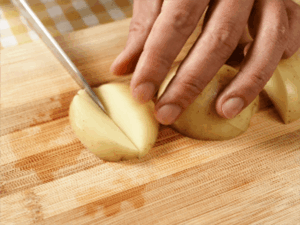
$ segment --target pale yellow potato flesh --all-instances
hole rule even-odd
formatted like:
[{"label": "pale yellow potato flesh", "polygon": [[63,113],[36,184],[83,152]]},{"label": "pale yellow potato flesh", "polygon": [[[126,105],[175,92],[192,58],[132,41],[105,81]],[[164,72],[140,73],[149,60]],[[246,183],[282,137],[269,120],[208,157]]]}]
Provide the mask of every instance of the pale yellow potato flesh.
[{"label": "pale yellow potato flesh", "polygon": [[154,116],[154,103],[150,102],[142,105],[135,102],[131,96],[129,86],[124,84],[112,83],[106,84],[94,89],[95,92],[103,104],[107,114],[104,113],[92,100],[84,90],[80,90],[74,98],[70,106],[69,115],[71,126],[78,138],[89,150],[102,159],[109,161],[117,161],[143,157],[153,146],[157,138],[159,125]]},{"label": "pale yellow potato flesh", "polygon": [[153,101],[149,101],[149,102],[145,104],[141,104],[134,100],[130,92],[129,86],[121,84],[115,84],[113,85],[104,85],[99,88],[94,90],[97,95],[101,97],[102,101],[109,116],[120,128],[135,145],[139,149],[140,153],[139,157],[143,157],[151,149],[155,142],[158,134],[158,123],[154,116],[154,105]]},{"label": "pale yellow potato flesh", "polygon": [[264,88],[274,105],[284,122],[287,124],[297,120],[300,118],[300,51],[297,51],[291,58],[287,59],[281,60],[273,74],[273,75]]},{"label": "pale yellow potato flesh", "polygon": [[[218,72],[202,92],[196,99],[183,113],[172,126],[176,130],[182,134],[192,138],[203,140],[224,140],[236,137],[246,131],[250,124],[251,117],[258,111],[259,106],[259,97],[258,97],[238,115],[232,119],[224,119],[218,115],[215,109],[216,100],[218,95],[234,77],[237,73],[237,70],[225,64]],[[162,95],[168,84],[174,76],[176,72],[176,68],[173,68],[170,72],[165,80],[162,84],[158,93],[158,98]]]}]

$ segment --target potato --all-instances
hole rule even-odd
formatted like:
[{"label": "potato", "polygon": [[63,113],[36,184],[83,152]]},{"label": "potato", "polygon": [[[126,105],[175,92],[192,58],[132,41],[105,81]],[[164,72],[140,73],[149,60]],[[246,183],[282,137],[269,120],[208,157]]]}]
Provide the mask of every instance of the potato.
[{"label": "potato", "polygon": [[157,138],[159,125],[154,116],[154,103],[151,101],[143,105],[136,102],[131,96],[130,90],[128,85],[116,83],[106,84],[94,89],[95,92],[103,104],[107,114],[104,113],[92,100],[84,90],[79,91],[71,103],[69,111],[70,124],[78,138],[88,149],[102,159],[109,161],[117,161],[143,157],[153,146]]},{"label": "potato", "polygon": [[[238,136],[247,130],[249,126],[251,118],[256,111],[257,113],[259,106],[259,96],[247,107],[233,119],[224,119],[218,115],[215,109],[216,100],[218,95],[234,77],[238,71],[233,68],[224,64],[218,72],[202,92],[196,99],[171,126],[176,130],[182,134],[192,138],[204,140],[223,140],[232,138]],[[175,74],[177,68],[173,68],[168,75],[162,84],[158,93],[158,97],[160,97]]]},{"label": "potato", "polygon": [[264,88],[274,105],[284,122],[287,124],[299,119],[300,117],[300,50],[291,57],[292,58],[281,60],[271,78],[268,82]]}]

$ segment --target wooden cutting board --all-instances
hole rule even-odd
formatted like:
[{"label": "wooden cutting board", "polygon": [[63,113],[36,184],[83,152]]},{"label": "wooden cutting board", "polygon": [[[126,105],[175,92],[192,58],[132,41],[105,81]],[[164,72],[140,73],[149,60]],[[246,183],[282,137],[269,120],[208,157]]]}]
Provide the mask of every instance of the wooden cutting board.
[{"label": "wooden cutting board", "polygon": [[[2,50],[1,57],[1,224],[167,224],[300,224],[300,120],[285,126],[274,108],[266,98],[262,98],[260,111],[253,117],[250,128],[242,135],[229,141],[198,141],[183,136],[166,126],[161,126],[158,139],[154,147],[148,155],[142,159],[116,163],[104,162],[86,150],[73,133],[68,120],[68,110],[70,102],[79,88],[66,71],[42,42],[38,41]],[[57,39],[67,53],[83,73],[90,84],[95,85],[113,81],[128,82],[131,76],[119,77],[110,75],[109,66],[125,45],[130,20],[122,21],[75,32]],[[177,60],[182,59],[200,31],[198,27]]]}]

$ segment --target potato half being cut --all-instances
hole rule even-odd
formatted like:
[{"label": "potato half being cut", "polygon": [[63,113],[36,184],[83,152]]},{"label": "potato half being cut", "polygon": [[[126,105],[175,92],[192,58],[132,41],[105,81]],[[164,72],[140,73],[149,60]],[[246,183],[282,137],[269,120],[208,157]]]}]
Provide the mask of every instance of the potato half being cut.
[{"label": "potato half being cut", "polygon": [[288,59],[281,60],[273,74],[273,75],[264,88],[274,105],[284,122],[287,124],[297,120],[300,118],[300,50],[293,55],[293,56]]},{"label": "potato half being cut", "polygon": [[[249,126],[251,118],[258,110],[259,106],[259,96],[247,107],[233,119],[225,119],[220,117],[215,110],[215,106],[218,95],[235,76],[237,74],[237,70],[225,64],[218,72],[202,92],[196,99],[183,113],[172,126],[176,130],[186,136],[197,139],[206,140],[223,140],[235,137],[241,134],[247,130]],[[174,76],[177,69],[175,66],[170,72],[162,84],[158,93],[158,97],[161,96]]]},{"label": "potato half being cut", "polygon": [[102,159],[109,161],[117,161],[143,157],[153,146],[157,138],[159,125],[154,116],[154,103],[151,101],[143,105],[136,102],[131,96],[130,90],[128,85],[117,83],[106,84],[94,89],[95,92],[103,104],[107,114],[104,113],[92,100],[84,90],[80,90],[74,98],[70,106],[69,115],[71,126],[80,141],[92,152]]}]

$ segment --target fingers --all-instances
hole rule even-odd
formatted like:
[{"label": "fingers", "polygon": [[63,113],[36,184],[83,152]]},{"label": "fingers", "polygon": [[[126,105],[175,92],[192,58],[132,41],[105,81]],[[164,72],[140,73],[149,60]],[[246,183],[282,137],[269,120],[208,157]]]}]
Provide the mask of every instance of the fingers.
[{"label": "fingers", "polygon": [[141,103],[146,102],[153,98],[159,86],[164,79],[177,55],[178,55],[188,38],[194,30],[204,11],[209,0],[205,0],[201,1],[197,0],[174,0],[170,1],[168,0],[163,3],[161,12],[154,25],[145,44],[143,52],[140,57],[131,81],[131,87],[133,96]]},{"label": "fingers", "polygon": [[244,108],[251,103],[263,88],[271,76],[281,58],[282,55],[286,47],[288,31],[288,20],[284,4],[279,0],[275,1],[271,0],[257,0],[249,20],[253,22],[253,30],[255,38],[251,45],[241,66],[241,68],[235,79],[227,86],[217,100],[216,107],[218,114],[226,118],[232,118],[240,112]]},{"label": "fingers", "polygon": [[284,3],[285,3],[288,17],[289,25],[289,37],[287,46],[283,54],[283,58],[288,58],[290,57],[299,49],[300,45],[300,6],[291,0],[285,0]]},{"label": "fingers", "polygon": [[216,0],[211,2],[211,5],[208,10],[203,31],[199,39],[190,52],[178,70],[176,75],[173,79],[163,95],[159,100],[156,106],[156,117],[159,122],[163,124],[170,124],[174,122],[185,108],[189,106],[201,92],[233,52],[236,47],[245,27],[254,1],[246,0]]},{"label": "fingers", "polygon": [[163,0],[135,0],[133,7],[133,16],[130,25],[128,38],[127,43],[125,48],[112,64],[111,68],[111,72],[117,75],[128,74],[133,72],[141,53],[142,53],[144,45],[155,21],[160,12]]}]

